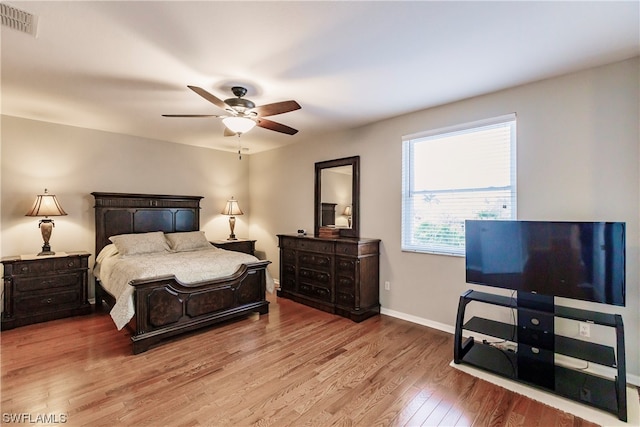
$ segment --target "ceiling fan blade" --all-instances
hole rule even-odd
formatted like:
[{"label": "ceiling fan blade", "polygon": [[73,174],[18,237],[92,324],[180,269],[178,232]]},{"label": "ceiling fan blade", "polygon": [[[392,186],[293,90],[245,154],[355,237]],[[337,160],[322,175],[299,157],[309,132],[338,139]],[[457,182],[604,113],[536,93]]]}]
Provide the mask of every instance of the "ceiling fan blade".
[{"label": "ceiling fan blade", "polygon": [[252,111],[256,112],[258,116],[266,117],[284,113],[297,110],[302,107],[294,100],[289,100],[255,107]]},{"label": "ceiling fan blade", "polygon": [[257,126],[267,129],[291,135],[297,134],[298,130],[282,124],[267,119],[259,118],[257,121]]},{"label": "ceiling fan blade", "polygon": [[193,117],[197,118],[212,117],[222,117],[224,116],[212,115],[204,115],[186,114],[164,114],[161,116],[166,117],[189,117],[193,118]]},{"label": "ceiling fan blade", "polygon": [[207,91],[199,87],[195,86],[187,86],[187,87],[202,97],[220,108],[227,111],[230,107],[223,101],[213,95]]}]

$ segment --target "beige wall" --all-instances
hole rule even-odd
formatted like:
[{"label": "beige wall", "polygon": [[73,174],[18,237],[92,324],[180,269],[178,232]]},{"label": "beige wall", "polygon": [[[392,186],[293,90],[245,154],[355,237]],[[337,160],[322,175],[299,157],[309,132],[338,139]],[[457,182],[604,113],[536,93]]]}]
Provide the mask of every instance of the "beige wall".
[{"label": "beige wall", "polygon": [[[380,281],[391,281],[391,291],[381,290],[382,312],[452,331],[459,295],[470,286],[465,283],[464,258],[402,252],[400,248],[401,200],[401,140],[403,135],[513,113],[517,113],[518,151],[518,215],[520,219],[545,220],[625,221],[627,225],[627,306],[623,308],[562,300],[558,302],[589,309],[623,314],[626,330],[628,371],[637,384],[640,371],[638,332],[640,328],[639,263],[640,188],[639,97],[639,60],[631,60],[515,88],[403,116],[353,130],[328,135],[324,138],[250,156],[252,213],[251,235],[264,245],[268,259],[278,263],[277,233],[294,233],[299,228],[313,229],[313,208],[314,162],[355,155],[361,155],[361,236],[382,239]],[[577,324],[560,325],[568,334],[578,335]],[[598,329],[594,334],[609,342],[613,337]],[[508,321],[511,313],[498,311],[494,316]]]},{"label": "beige wall", "polygon": [[249,163],[244,159],[240,162],[236,154],[117,134],[2,116],[1,175],[1,255],[6,256],[39,252],[42,245],[42,238],[37,226],[38,219],[24,216],[36,197],[45,187],[56,196],[69,216],[56,217],[51,242],[54,251],[88,251],[94,255],[94,200],[90,193],[94,191],[111,192],[192,195],[204,196],[201,205],[201,227],[210,239],[226,239],[229,234],[228,218],[220,214],[227,199],[235,195],[245,215],[237,217],[235,233],[240,237],[248,237],[249,221],[251,210],[249,194],[248,171]]}]

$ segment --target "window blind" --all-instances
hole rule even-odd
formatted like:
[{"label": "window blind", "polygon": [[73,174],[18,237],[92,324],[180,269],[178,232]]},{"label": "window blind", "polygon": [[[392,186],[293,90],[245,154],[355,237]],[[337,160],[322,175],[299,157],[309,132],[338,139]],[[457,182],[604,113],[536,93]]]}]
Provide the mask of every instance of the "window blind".
[{"label": "window blind", "polygon": [[516,215],[516,119],[515,114],[495,118],[403,137],[402,250],[453,255],[464,255],[464,219],[514,219]]}]

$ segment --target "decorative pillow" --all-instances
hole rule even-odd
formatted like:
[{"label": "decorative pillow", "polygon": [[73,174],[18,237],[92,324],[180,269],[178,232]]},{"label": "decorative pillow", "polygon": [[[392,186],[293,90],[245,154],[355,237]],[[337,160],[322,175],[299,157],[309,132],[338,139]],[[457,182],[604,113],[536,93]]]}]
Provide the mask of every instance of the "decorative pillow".
[{"label": "decorative pillow", "polygon": [[169,233],[165,234],[166,239],[168,242],[171,250],[177,252],[191,251],[205,249],[210,249],[214,247],[211,244],[207,239],[203,231],[194,231],[192,232],[187,232]]},{"label": "decorative pillow", "polygon": [[116,247],[119,253],[123,256],[140,254],[168,252],[170,249],[164,236],[164,232],[158,231],[159,232],[154,232],[134,234],[126,234],[108,237],[109,239]]}]

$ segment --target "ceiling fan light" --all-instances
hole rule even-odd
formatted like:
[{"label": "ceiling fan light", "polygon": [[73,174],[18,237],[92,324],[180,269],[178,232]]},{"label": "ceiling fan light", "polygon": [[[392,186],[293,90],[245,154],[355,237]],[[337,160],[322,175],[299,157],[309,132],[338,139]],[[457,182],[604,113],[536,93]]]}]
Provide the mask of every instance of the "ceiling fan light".
[{"label": "ceiling fan light", "polygon": [[249,131],[256,125],[255,121],[249,118],[245,117],[235,117],[227,117],[222,119],[225,126],[230,130],[235,133],[243,134]]}]

